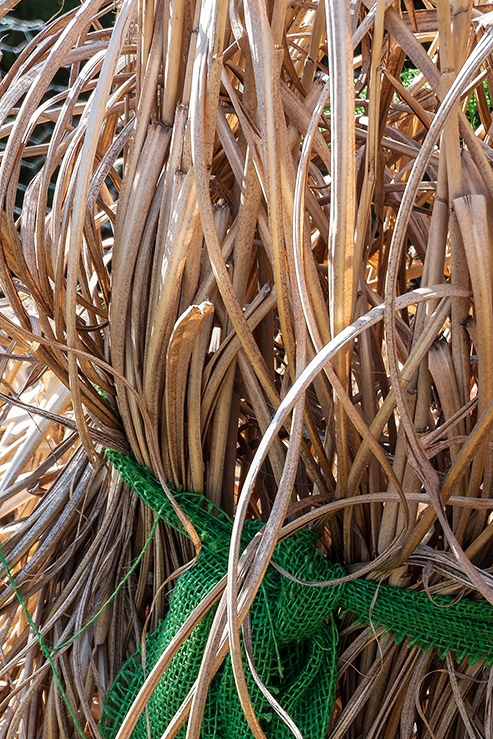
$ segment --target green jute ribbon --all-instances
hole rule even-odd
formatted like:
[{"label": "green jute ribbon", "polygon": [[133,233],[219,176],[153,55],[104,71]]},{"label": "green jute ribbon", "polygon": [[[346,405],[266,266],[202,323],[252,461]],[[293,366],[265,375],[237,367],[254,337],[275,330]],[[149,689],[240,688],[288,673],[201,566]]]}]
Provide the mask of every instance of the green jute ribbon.
[{"label": "green jute ribbon", "polygon": [[[486,602],[463,599],[455,604],[451,598],[436,596],[432,602],[426,593],[386,586],[362,578],[334,586],[314,587],[296,582],[270,566],[251,609],[251,635],[254,661],[258,675],[271,694],[296,723],[304,739],[322,739],[327,733],[333,710],[337,677],[336,661],[338,642],[336,616],[351,612],[358,623],[384,627],[399,642],[407,638],[424,650],[436,649],[441,658],[451,650],[458,661],[467,656],[472,663],[479,658],[493,664],[493,608]],[[201,496],[178,492],[176,499],[194,525],[204,545],[195,565],[179,578],[173,592],[167,616],[146,639],[145,670],[147,675],[189,615],[226,572],[232,525],[229,519],[215,509]],[[214,613],[213,608],[199,623],[181,647],[156,687],[132,735],[132,739],[147,739],[149,726],[151,739],[160,738],[196,680]],[[201,733],[202,739],[248,739],[251,735],[237,695],[231,663],[228,656],[210,685]],[[342,577],[345,573],[341,566],[330,562],[316,549],[316,533],[304,529],[275,546],[273,561],[296,578],[308,582],[321,582]],[[100,722],[102,739],[114,739],[123,720],[145,679],[141,656],[138,651],[123,665],[108,694]],[[169,524],[183,530],[160,485],[151,474],[127,456],[108,450],[108,457],[126,483],[157,513]],[[244,657],[247,682],[253,706],[267,737],[275,739],[292,739],[292,731],[272,707],[255,682]],[[263,525],[259,522],[246,522],[244,532],[245,546]],[[185,737],[186,725],[177,736]]]}]

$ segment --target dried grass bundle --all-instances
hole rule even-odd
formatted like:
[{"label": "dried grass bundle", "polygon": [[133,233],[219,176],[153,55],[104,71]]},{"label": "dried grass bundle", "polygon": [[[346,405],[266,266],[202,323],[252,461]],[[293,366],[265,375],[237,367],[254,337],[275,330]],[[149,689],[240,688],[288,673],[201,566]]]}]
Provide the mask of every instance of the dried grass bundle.
[{"label": "dried grass bundle", "polygon": [[[74,719],[88,736],[98,737],[99,708],[120,665],[164,614],[176,571],[193,557],[193,547],[139,502],[104,461],[104,445],[131,453],[163,482],[203,495],[239,520],[257,518],[266,522],[262,561],[242,598],[254,597],[286,516],[293,523],[311,509],[322,547],[351,574],[448,595],[477,595],[492,603],[493,376],[492,33],[489,4],[468,0],[411,2],[373,1],[223,0],[85,0],[78,9],[54,19],[25,48],[0,84],[1,307],[0,538],[11,575],[0,595],[0,738],[64,739],[78,734]],[[457,664],[354,624],[348,615],[342,625],[338,698],[330,738],[491,738],[491,673],[482,662]],[[19,204],[18,189],[22,161],[42,156],[42,165]],[[49,143],[34,143],[37,127],[52,125]],[[238,596],[235,565],[228,578],[230,603]],[[49,87],[63,68],[66,88],[54,94]],[[33,623],[43,636],[57,677],[33,631]],[[2,16],[17,2],[2,0]],[[100,23],[114,13],[111,28]]]}]

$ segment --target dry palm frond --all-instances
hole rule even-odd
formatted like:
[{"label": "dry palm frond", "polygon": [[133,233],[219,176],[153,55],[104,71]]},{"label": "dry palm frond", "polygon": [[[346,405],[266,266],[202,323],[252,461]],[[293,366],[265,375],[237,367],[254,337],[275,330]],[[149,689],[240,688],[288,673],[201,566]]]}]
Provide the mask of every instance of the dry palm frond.
[{"label": "dry palm frond", "polygon": [[[192,707],[186,705],[174,728],[189,715],[189,735],[198,737],[207,687],[229,638],[242,703],[255,736],[264,736],[246,691],[238,629],[261,583],[281,530],[317,524],[322,549],[352,574],[436,593],[492,599],[493,392],[492,52],[490,5],[468,0],[425,2],[297,1],[84,0],[80,7],[54,19],[29,43],[0,83],[0,288],[0,401],[0,539],[9,575],[0,596],[0,738],[98,736],[99,711],[117,670],[167,611],[167,595],[180,568],[194,557],[194,547],[161,521],[128,490],[104,459],[104,445],[132,454],[163,482],[204,496],[235,518],[228,583]],[[451,739],[491,735],[491,674],[481,661],[458,663],[394,642],[391,635],[354,625],[349,614],[342,622],[338,696],[330,736],[391,739],[394,735]],[[243,522],[250,517],[265,522],[262,538],[239,594],[238,563]],[[40,168],[19,198],[22,163],[42,156]],[[50,139],[37,144],[36,133],[49,125]],[[191,525],[182,516],[197,552],[200,544]],[[0,16],[17,4],[3,0]]]}]

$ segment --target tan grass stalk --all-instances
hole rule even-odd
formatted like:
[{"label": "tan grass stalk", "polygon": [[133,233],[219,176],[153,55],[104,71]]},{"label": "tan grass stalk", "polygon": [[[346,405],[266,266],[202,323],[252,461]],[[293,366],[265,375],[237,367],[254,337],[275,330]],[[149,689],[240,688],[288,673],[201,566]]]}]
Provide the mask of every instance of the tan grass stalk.
[{"label": "tan grass stalk", "polygon": [[[347,568],[344,580],[364,576],[419,590],[491,600],[493,445],[491,206],[493,188],[490,103],[493,39],[487,5],[466,0],[395,4],[390,0],[356,2],[125,0],[84,0],[80,7],[54,19],[27,45],[0,83],[0,469],[0,541],[24,604],[48,643],[67,699],[86,735],[98,738],[98,716],[115,673],[166,613],[173,580],[201,549],[196,531],[176,507],[193,544],[159,521],[104,463],[103,444],[131,453],[165,483],[203,495],[234,517],[228,574],[187,620],[150,674],[120,729],[119,739],[128,739],[155,685],[191,629],[215,603],[219,604],[197,681],[163,736],[172,738],[188,720],[188,738],[199,739],[208,686],[229,652],[241,703],[253,737],[270,736],[249,697],[239,637],[241,629],[254,679],[258,666],[248,648],[256,626],[248,613],[278,542],[304,526],[315,526],[324,552]],[[460,739],[491,735],[491,676],[481,660],[473,665],[394,643],[391,634],[354,624],[350,613],[341,620],[338,694],[329,737]],[[0,595],[0,738],[67,739],[78,733],[46,659],[7,579]],[[265,522],[262,534],[240,554],[243,523],[253,516]],[[19,179],[37,156],[39,170],[20,193]],[[274,711],[281,710],[267,686],[261,685]],[[17,4],[2,0],[0,18]],[[49,92],[62,73],[69,82]],[[477,115],[467,109],[474,93]]]}]

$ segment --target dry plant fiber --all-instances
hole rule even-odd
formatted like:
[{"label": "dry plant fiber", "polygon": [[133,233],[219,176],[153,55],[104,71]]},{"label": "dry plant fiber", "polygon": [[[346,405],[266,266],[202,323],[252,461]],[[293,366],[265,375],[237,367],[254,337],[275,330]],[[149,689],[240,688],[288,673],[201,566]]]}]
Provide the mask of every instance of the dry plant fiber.
[{"label": "dry plant fiber", "polygon": [[[0,80],[0,537],[6,576],[0,594],[0,739],[72,739],[78,732],[99,739],[100,712],[106,706],[102,729],[127,739],[168,705],[156,731],[171,739],[187,725],[189,739],[226,727],[226,706],[240,739],[303,734],[345,739],[493,739],[490,606],[493,602],[493,25],[490,3],[472,0],[85,0],[78,7],[52,19],[26,46]],[[160,481],[166,500],[146,474],[127,462],[134,493],[104,457],[105,446],[127,454]],[[0,18],[17,0],[0,0]],[[178,649],[191,674],[179,673]]]}]

